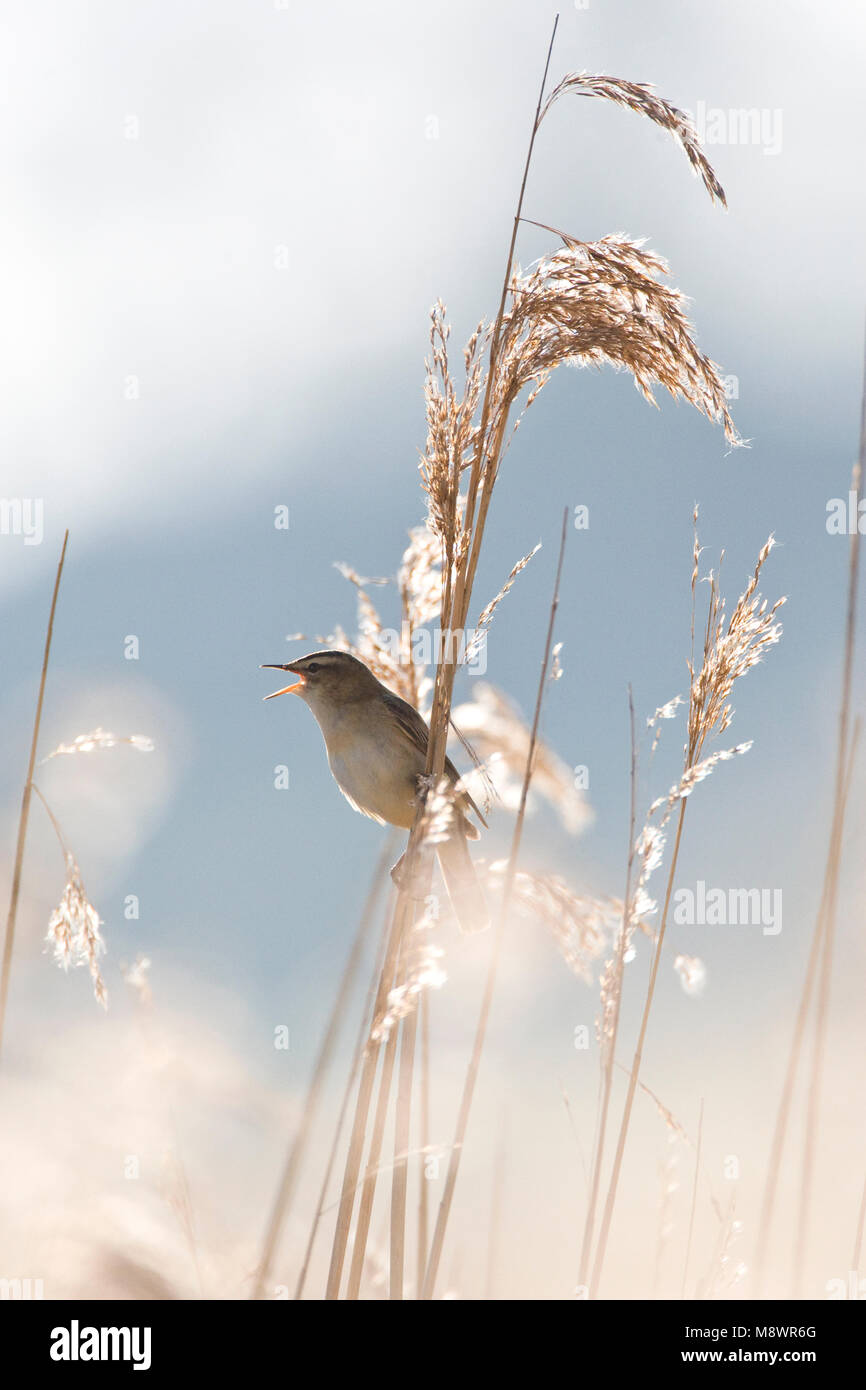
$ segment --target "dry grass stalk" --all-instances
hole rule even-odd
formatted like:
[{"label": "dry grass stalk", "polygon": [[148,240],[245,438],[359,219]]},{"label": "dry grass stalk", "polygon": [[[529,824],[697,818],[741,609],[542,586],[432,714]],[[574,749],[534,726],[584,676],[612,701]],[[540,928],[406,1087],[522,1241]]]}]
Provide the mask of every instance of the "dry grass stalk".
[{"label": "dry grass stalk", "polygon": [[334,1052],[340,1026],[344,1018],[380,897],[387,880],[388,867],[393,850],[394,836],[388,836],[375,868],[353,942],[343,970],[327,1027],[318,1052],[306,1094],[299,1125],[289,1147],[263,1241],[262,1252],[258,1263],[252,1298],[259,1299],[265,1297],[279,1240],[290,1210],[300,1169],[323,1094],[326,1077]]},{"label": "dry grass stalk", "polygon": [[[396,1058],[399,1028],[389,1029],[384,1047],[378,1097],[364,1178],[361,1189],[346,1296],[348,1300],[358,1300],[367,1248],[367,1243],[386,1124],[391,1084]],[[401,979],[401,958],[405,941],[405,927],[400,936],[400,945],[394,965],[396,982]],[[399,899],[397,907],[398,921],[402,914]]]},{"label": "dry grass stalk", "polygon": [[613,1070],[620,1016],[624,966],[629,955],[634,923],[632,883],[636,857],[635,836],[637,780],[637,748],[633,691],[629,685],[628,694],[630,745],[630,800],[626,881],[615,955],[606,965],[601,982],[601,1013],[599,1024],[601,1054],[601,1088],[598,1121],[593,1149],[592,1170],[582,1242],[579,1270],[579,1284],[585,1288],[587,1284],[595,1225],[612,1090]]},{"label": "dry grass stalk", "polygon": [[855,1232],[851,1265],[851,1269],[859,1272],[864,1232],[866,1225],[866,1178],[864,1180]]},{"label": "dry grass stalk", "polygon": [[532,776],[535,747],[552,651],[555,620],[558,606],[569,514],[568,508],[564,513],[556,576],[525,770],[521,801],[515,824],[495,930],[495,935],[470,1063],[467,1070],[443,1194],[438,1212],[423,1286],[419,1296],[426,1300],[432,1299],[436,1283],[482,1054],[511,899],[523,829],[527,794]]},{"label": "dry grass stalk", "polygon": [[421,997],[421,1074],[420,1097],[420,1137],[418,1219],[416,1283],[416,1292],[421,1291],[428,1252],[429,1211],[428,1188],[425,1157],[430,1145],[430,1004],[429,995],[426,991]]},{"label": "dry grass stalk", "polygon": [[659,1166],[660,1195],[658,1205],[659,1213],[652,1288],[652,1297],[657,1299],[661,1280],[663,1263],[674,1227],[673,1205],[676,1194],[680,1189],[679,1172],[680,1155],[677,1146],[678,1135],[673,1130],[669,1130],[667,1137],[668,1148],[665,1160]]},{"label": "dry grass stalk", "polygon": [[403,1300],[404,1294],[406,1228],[408,1184],[408,1164],[410,1137],[412,1084],[417,1032],[418,1012],[416,1007],[405,1017],[401,1026],[401,1047],[395,1122],[394,1143],[395,1155],[392,1176],[390,1243],[390,1299],[396,1301]]},{"label": "dry grass stalk", "polygon": [[704,1101],[701,1097],[697,1136],[694,1174],[688,1231],[680,1299],[685,1299],[693,1239],[702,1149],[704,1106]]},{"label": "dry grass stalk", "polygon": [[[369,1035],[362,1059],[358,1093],[344,1172],[326,1288],[326,1299],[338,1299],[361,1166],[370,1106],[378,1067],[379,1046]],[[393,986],[404,933],[406,913],[412,909],[404,893],[398,895],[392,915],[372,1016],[374,1022],[386,1013],[388,993]],[[356,1233],[355,1249],[363,1266],[363,1246],[359,1246]],[[396,1044],[396,1033],[392,1031],[388,1045]],[[358,1272],[356,1290],[361,1280]]]},{"label": "dry grass stalk", "polygon": [[507,1130],[505,1118],[503,1113],[492,1179],[484,1298],[487,1302],[496,1299],[505,1184],[507,1153]]},{"label": "dry grass stalk", "polygon": [[697,1291],[697,1298],[710,1299],[729,1294],[732,1288],[744,1279],[748,1271],[744,1261],[733,1261],[732,1248],[743,1232],[743,1223],[736,1218],[736,1191],[732,1191],[726,1212],[722,1213],[714,1198],[712,1204],[720,1223],[720,1227],[712,1259],[708,1270]]},{"label": "dry grass stalk", "polygon": [[[408,1172],[412,1083],[417,1031],[417,1013],[419,1000],[428,989],[441,987],[446,978],[439,962],[443,952],[428,939],[438,917],[427,908],[419,917],[413,903],[407,898],[411,921],[404,927],[392,991],[388,993],[384,1013],[374,1018],[370,1033],[370,1045],[386,1043],[377,1108],[358,1214],[347,1296],[351,1299],[358,1296],[378,1174],[398,1036],[401,1040],[399,1077],[395,1122],[395,1154],[392,1175],[390,1256],[390,1299],[402,1299],[404,1290]],[[426,798],[423,813],[422,846],[433,845],[448,832],[453,813],[453,790],[444,779],[437,790]],[[424,870],[428,882],[418,881],[421,895],[429,884],[429,859]]]},{"label": "dry grass stalk", "polygon": [[[812,1125],[817,1128],[817,1117],[824,1032],[827,1017],[830,967],[832,956],[832,927],[828,944],[828,924],[835,908],[847,800],[856,739],[852,740],[849,733],[856,622],[856,602],[859,567],[859,536],[852,534],[849,551],[846,620],[835,777],[834,806],[822,890],[777,1111],[764,1186],[755,1255],[755,1290],[758,1297],[762,1294],[768,1246],[796,1082],[814,990],[820,972],[823,997],[823,1021],[817,1036],[810,1089],[810,1112],[805,1136],[797,1237],[798,1259],[804,1255],[814,1155]],[[853,490],[859,501],[866,456],[866,364],[861,409],[860,456],[852,475]]]},{"label": "dry grass stalk", "polygon": [[[860,551],[860,535],[855,532],[850,539],[848,595],[841,703],[839,721],[834,809],[823,892],[824,907],[816,1001],[815,1037],[808,1091],[794,1265],[794,1292],[796,1297],[802,1296],[817,1143],[820,1131],[821,1095],[830,1006],[830,995],[840,873],[849,787],[856,754],[859,728],[851,735],[851,693],[853,674]],[[853,469],[852,490],[859,506],[861,483],[862,463],[858,462]],[[866,388],[864,383],[862,455],[866,459]]]},{"label": "dry grass stalk", "polygon": [[[353,1050],[351,1067],[345,1085],[327,1161],[323,1174],[317,1202],[294,1294],[295,1301],[302,1298],[314,1246],[320,1223],[325,1210],[327,1196],[352,1092],[361,1064],[372,1021],[374,1004],[381,975],[388,938],[388,917],[376,955],[364,1007],[362,1011]],[[383,880],[392,856],[395,837],[389,837],[384,848],[375,874]]]},{"label": "dry grass stalk", "polygon": [[57,601],[69,534],[67,529],[64,537],[53,590],[44,650],[27,771],[19,820],[9,908],[5,930],[2,969],[0,973],[0,1053],[2,1048],[19,897],[31,798],[32,781],[35,765],[47,673]]},{"label": "dry grass stalk", "polygon": [[[431,940],[431,932],[438,919],[425,910],[404,937],[405,956],[401,963],[400,978],[388,995],[384,1012],[374,1021],[370,1036],[374,1044],[386,1041],[392,1030],[405,1019],[415,1014],[421,995],[428,990],[441,988],[447,977],[441,963],[444,951]],[[436,833],[434,829],[429,842],[434,843]]]},{"label": "dry grass stalk", "polygon": [[[760,551],[755,569],[728,619],[717,574],[709,574],[709,596],[701,664],[698,668],[693,654],[689,662],[690,682],[687,734],[682,777],[650,810],[648,822],[661,809],[663,825],[677,805],[679,812],[662,913],[619,1132],[612,1172],[609,1180],[590,1286],[591,1296],[597,1296],[618,1187],[663,946],[689,796],[697,783],[711,773],[718,762],[743,750],[748,744],[704,756],[706,741],[728,729],[733,713],[730,700],[736,680],[761,660],[781,636],[781,625],[775,620],[782,598],[770,607],[757,589],[763,566],[772,551],[772,536]],[[694,641],[697,568],[700,547],[695,533],[692,579],[692,633]],[[653,858],[659,858],[658,826],[651,840]]]}]

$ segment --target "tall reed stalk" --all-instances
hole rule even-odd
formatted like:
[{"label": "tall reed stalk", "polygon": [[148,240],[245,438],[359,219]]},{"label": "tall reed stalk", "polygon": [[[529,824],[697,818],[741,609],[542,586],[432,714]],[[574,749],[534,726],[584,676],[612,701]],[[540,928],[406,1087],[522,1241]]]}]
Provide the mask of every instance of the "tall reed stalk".
[{"label": "tall reed stalk", "polygon": [[620,1016],[625,957],[630,933],[635,855],[636,802],[637,786],[637,749],[633,692],[629,684],[628,693],[630,743],[630,807],[626,880],[622,919],[617,945],[613,994],[613,1014],[603,1062],[602,1089],[592,1164],[592,1172],[584,1228],[579,1271],[579,1284],[585,1288],[587,1284],[609,1113]]},{"label": "tall reed stalk", "polygon": [[[809,1088],[807,1127],[804,1142],[794,1264],[795,1293],[798,1289],[804,1263],[814,1162],[814,1148],[819,1119],[820,1084],[828,1014],[836,902],[848,784],[846,773],[851,753],[849,734],[855,641],[860,546],[857,532],[850,539],[847,584],[847,598],[832,820],[821,895],[802,986],[774,1126],[764,1185],[755,1256],[755,1296],[762,1297],[771,1229],[797,1079],[816,982],[820,981],[814,1057]],[[858,460],[852,474],[852,488],[859,501],[866,458],[866,355],[865,351]]]},{"label": "tall reed stalk", "polygon": [[0,1054],[2,1049],[19,898],[32,791],[32,782],[36,759],[46,682],[57,602],[69,535],[66,529],[56,573],[49,614],[26,778],[20,811],[9,908],[6,925],[0,982]]},{"label": "tall reed stalk", "polygon": [[[373,1022],[364,1051],[359,1086],[344,1173],[326,1289],[326,1299],[338,1299],[359,1180],[369,1113],[378,1067],[381,1039],[375,1036],[375,1023],[386,1015],[388,994],[394,986],[399,958],[403,944],[407,912],[411,914],[411,903],[402,892],[397,896],[373,1011]],[[362,1265],[369,1219],[368,1211],[363,1243],[355,1242],[353,1260],[357,1257]],[[388,1047],[397,1045],[393,1028],[388,1037]],[[360,1288],[360,1274],[356,1269],[355,1287]]]},{"label": "tall reed stalk", "polygon": [[[367,1036],[373,1022],[373,1011],[389,933],[390,917],[386,915],[385,924],[373,967],[364,1007],[361,1013],[352,1056],[352,1062],[346,1081],[315,1209],[301,1267],[297,1279],[294,1296],[296,1301],[302,1298],[313,1250],[321,1221],[324,1214],[327,1197],[353,1089],[361,1064]],[[383,875],[391,856],[390,845],[395,837],[390,837],[384,848],[380,862]]]},{"label": "tall reed stalk", "polygon": [[695,601],[700,551],[696,531],[691,585],[692,599],[692,657],[689,663],[690,679],[688,722],[683,769],[679,783],[656,806],[664,806],[666,816],[678,805],[675,836],[647,990],[624,1103],[613,1164],[607,1190],[589,1289],[590,1298],[598,1295],[614,1211],[651,1012],[655,996],[674,882],[680,855],[687,806],[695,785],[711,773],[716,764],[744,750],[744,746],[703,756],[707,741],[728,728],[733,714],[728,700],[737,680],[763,657],[766,648],[778,641],[782,630],[774,620],[782,599],[769,608],[757,591],[761,570],[774,544],[772,536],[760,551],[755,569],[727,622],[717,576],[711,576],[701,667],[697,668],[694,656]]},{"label": "tall reed stalk", "polygon": [[339,1031],[358,972],[387,873],[394,837],[388,836],[375,868],[353,942],[344,967],[325,1034],[322,1039],[308,1087],[298,1128],[289,1148],[265,1234],[252,1297],[261,1300],[265,1295],[280,1237],[289,1213],[303,1159],[321,1101],[327,1075],[333,1056]]},{"label": "tall reed stalk", "polygon": [[[839,719],[833,816],[825,879],[823,925],[820,942],[814,1043],[809,1081],[795,1252],[793,1267],[795,1297],[802,1296],[817,1145],[820,1129],[821,1096],[830,1010],[830,993],[836,925],[839,883],[850,775],[856,744],[851,738],[851,692],[853,676],[860,549],[859,532],[851,535],[846,628],[842,683],[842,696]],[[860,458],[853,471],[852,488],[855,498],[855,514],[859,513],[862,468],[866,453],[866,374],[865,370],[861,425]]]},{"label": "tall reed stalk", "polygon": [[522,837],[528,792],[531,779],[542,705],[549,671],[569,517],[567,507],[564,513],[553,597],[551,604],[536,701],[518,810],[503,885],[484,993],[477,1023],[473,1050],[467,1070],[443,1194],[438,1211],[421,1297],[432,1300],[438,1274],[486,1035],[507,922]]}]

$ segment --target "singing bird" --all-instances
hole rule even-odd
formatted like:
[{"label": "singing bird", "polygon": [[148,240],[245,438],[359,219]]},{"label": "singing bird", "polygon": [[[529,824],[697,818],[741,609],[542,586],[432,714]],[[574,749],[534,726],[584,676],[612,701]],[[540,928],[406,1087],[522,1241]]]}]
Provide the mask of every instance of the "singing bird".
[{"label": "singing bird", "polygon": [[[425,772],[429,727],[414,707],[384,686],[361,660],[341,650],[316,651],[287,664],[265,664],[261,669],[275,669],[295,674],[297,681],[263,698],[294,692],[309,706],[321,729],[332,774],[345,797],[356,810],[376,821],[409,830],[414,822],[420,778]],[[458,785],[460,777],[449,758],[445,761],[445,776],[456,790],[448,836],[436,845],[440,866],[459,925],[463,931],[478,931],[490,925],[486,903],[467,848],[467,839],[478,839],[480,831],[467,817],[472,810],[487,825],[470,795]]]}]

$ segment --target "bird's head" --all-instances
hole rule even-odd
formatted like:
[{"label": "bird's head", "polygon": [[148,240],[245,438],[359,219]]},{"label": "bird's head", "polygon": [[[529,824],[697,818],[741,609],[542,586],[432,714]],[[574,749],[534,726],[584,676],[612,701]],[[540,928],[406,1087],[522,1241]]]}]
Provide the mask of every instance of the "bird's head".
[{"label": "bird's head", "polygon": [[295,693],[313,707],[320,703],[352,701],[372,694],[378,686],[377,680],[363,662],[345,651],[326,650],[312,653],[286,664],[264,664],[261,669],[276,669],[292,673],[297,679],[292,683],[264,697],[270,699],[285,693]]}]

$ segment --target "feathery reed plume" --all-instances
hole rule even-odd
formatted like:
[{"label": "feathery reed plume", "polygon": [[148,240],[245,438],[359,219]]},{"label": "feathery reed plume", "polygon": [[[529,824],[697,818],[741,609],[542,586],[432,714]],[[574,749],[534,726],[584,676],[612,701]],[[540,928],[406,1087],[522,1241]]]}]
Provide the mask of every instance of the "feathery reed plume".
[{"label": "feathery reed plume", "polygon": [[[508,373],[500,371],[501,341],[507,318],[506,306],[510,290],[513,298],[515,252],[527,180],[537,134],[545,116],[561,96],[572,91],[602,97],[639,113],[670,132],[681,144],[692,167],[700,174],[711,197],[724,203],[724,192],[701,149],[696,130],[683,112],[655,94],[651,87],[606,75],[567,74],[544,103],[547,76],[556,29],[555,22],[533,124],[509,246],[499,306],[487,347],[488,369],[485,376],[480,420],[474,441],[463,533],[473,532],[466,566],[459,565],[454,581],[453,604],[447,604],[448,617],[458,629],[465,624],[490,498],[505,440],[509,400],[507,389]],[[712,365],[701,362],[689,338],[689,351],[693,351],[692,372],[676,373],[679,391],[684,380],[692,390],[684,392],[690,399],[706,390],[712,414],[720,414],[733,441],[732,426],[712,375]],[[591,342],[576,341],[559,357],[551,356],[541,363],[544,372],[561,360],[568,360],[592,348]],[[453,668],[444,668],[443,691],[449,695],[453,684]],[[434,707],[434,723],[441,718],[443,730],[448,720]],[[604,324],[606,340],[615,341],[609,322]],[[633,301],[639,317],[643,311],[641,298]],[[532,371],[523,374],[527,382],[533,378]],[[621,324],[620,344],[627,331]],[[546,379],[543,374],[536,384],[536,389]],[[614,279],[611,290],[621,288]],[[446,599],[450,595],[450,571]],[[437,707],[443,697],[437,693]]]},{"label": "feathery reed plume", "polygon": [[[321,646],[347,651],[368,665],[378,679],[423,713],[433,682],[427,672],[429,657],[423,641],[428,625],[440,611],[442,588],[442,557],[440,541],[430,528],[429,523],[410,529],[409,543],[403,555],[397,579],[402,619],[399,630],[388,628],[367,590],[373,585],[385,586],[389,580],[363,578],[348,564],[339,561],[334,566],[356,588],[357,600],[356,636],[351,638],[340,624],[330,634],[313,634],[313,639]],[[289,641],[310,641],[310,634],[297,632],[286,636]]]},{"label": "feathery reed plume", "polygon": [[[652,1101],[660,1117],[663,1121],[671,1135],[681,1140],[687,1145],[691,1145],[692,1141],[684,1127],[677,1119],[669,1108],[665,1106],[659,1097],[651,1088],[641,1081],[640,1088]],[[618,1069],[627,1075],[629,1070],[618,1063]]]},{"label": "feathery reed plume", "polygon": [[663,258],[644,249],[644,242],[613,234],[590,244],[556,231],[565,244],[557,253],[541,259],[524,274],[516,271],[509,286],[513,304],[504,317],[496,368],[495,405],[491,429],[498,430],[498,412],[506,413],[525,387],[531,387],[533,399],[555,367],[566,361],[578,366],[611,365],[629,370],[639,391],[650,404],[656,404],[651,387],[659,382],[674,397],[681,396],[711,420],[722,423],[730,445],[742,443],[731,418],[719,367],[697,349],[685,310],[685,298],[677,289],[662,285],[657,277],[671,273]]},{"label": "feathery reed plume", "polygon": [[[601,898],[573,892],[561,877],[518,870],[513,877],[512,900],[522,915],[533,917],[549,929],[565,962],[576,975],[587,983],[593,982],[593,966],[602,955],[609,941],[615,937],[623,909],[620,901],[614,898]],[[500,888],[507,868],[507,860],[491,863],[488,870],[488,883]]]},{"label": "feathery reed plume", "polygon": [[106,948],[100,930],[101,922],[97,912],[88,899],[82,881],[79,867],[73,855],[66,852],[67,871],[65,887],[59,905],[51,914],[45,939],[53,946],[53,958],[66,971],[72,966],[87,965],[92,980],[95,1000],[107,1009],[107,993],[97,960]]},{"label": "feathery reed plume", "polygon": [[430,311],[430,356],[425,362],[425,404],[427,424],[426,450],[419,462],[422,487],[428,502],[428,526],[444,547],[446,571],[465,548],[468,538],[461,523],[461,510],[458,503],[462,472],[470,463],[473,450],[477,447],[478,427],[475,419],[482,389],[486,380],[484,362],[491,335],[490,329],[482,323],[478,325],[464,348],[464,388],[459,392],[449,362],[448,345],[451,331],[444,304],[439,299]]},{"label": "feathery reed plume", "polygon": [[358,605],[356,638],[353,642],[338,628],[336,646],[362,659],[377,677],[402,697],[413,703],[414,687],[411,670],[411,659],[404,661],[401,652],[394,650],[394,645],[379,613],[367,592],[367,586],[373,583],[384,584],[388,581],[362,579],[351,567],[343,563],[337,563],[336,568],[356,588]]},{"label": "feathery reed plume", "polygon": [[677,709],[683,702],[682,696],[678,695],[656,709],[655,714],[647,719],[647,728],[654,730],[651,753],[655,752],[661,737],[663,721],[675,718]]},{"label": "feathery reed plume", "polygon": [[[476,679],[473,683],[473,699],[456,707],[453,720],[471,740],[473,746],[484,762],[483,775],[476,771],[469,772],[463,779],[471,795],[479,800],[485,776],[492,782],[497,797],[507,809],[516,810],[520,800],[521,780],[531,733],[517,705],[489,683]],[[575,785],[575,774],[542,739],[537,739],[532,784],[525,814],[531,815],[536,810],[536,797],[542,797],[555,809],[565,827],[573,834],[579,833],[590,820],[590,812],[585,799]]]},{"label": "feathery reed plume", "polygon": [[661,128],[667,130],[684,151],[693,169],[704,185],[712,200],[727,206],[724,191],[703,152],[696,128],[688,115],[657,95],[652,84],[632,82],[612,76],[582,72],[568,75],[553,89],[541,112],[540,121],[544,118],[555,103],[564,95],[593,96],[603,98],[646,117]]},{"label": "feathery reed plume", "polygon": [[401,663],[407,669],[410,694],[403,697],[425,713],[434,682],[427,672],[427,662],[422,659],[425,655],[416,641],[416,634],[425,631],[440,613],[442,598],[442,545],[428,523],[410,529],[410,542],[403,556],[398,576],[402,612],[401,635]]},{"label": "feathery reed plume", "polygon": [[477,619],[473,635],[467,646],[464,660],[469,664],[480,650],[484,641],[494,614],[499,605],[511,589],[517,576],[524,570],[541,547],[540,541],[521,559],[515,564],[502,587],[496,595],[485,607]]},{"label": "feathery reed plume", "polygon": [[[697,668],[693,649],[689,662],[690,686],[683,773],[678,783],[649,809],[648,825],[656,812],[663,808],[662,825],[678,804],[677,827],[652,966],[621,1121],[614,1161],[607,1191],[590,1287],[593,1296],[599,1287],[637,1085],[663,945],[688,800],[695,785],[706,778],[719,762],[746,750],[748,744],[703,756],[706,741],[728,729],[733,715],[730,699],[736,681],[756,664],[781,637],[781,626],[775,619],[784,598],[769,606],[757,590],[761,572],[774,544],[772,535],[761,549],[753,572],[728,619],[717,573],[708,575],[709,595],[701,665]],[[697,571],[700,548],[695,530],[692,579],[692,642],[694,646]],[[655,829],[652,855],[657,858],[659,826]]]},{"label": "feathery reed plume", "polygon": [[2,1048],[18,906],[31,798],[32,780],[35,766],[47,674],[58,595],[69,535],[66,529],[56,573],[49,614],[26,777],[19,819],[9,907],[7,916],[2,963],[0,970],[0,1052]]},{"label": "feathery reed plume", "polygon": [[[77,861],[69,849],[57,820],[39,787],[31,781],[31,788],[43,805],[56,835],[66,866],[66,883],[60,903],[50,917],[46,939],[53,944],[55,960],[66,970],[72,965],[87,964],[93,981],[95,998],[106,1009],[108,996],[98,965],[98,958],[105,950],[105,944],[100,932],[101,920],[85,894]],[[41,762],[40,766],[57,756],[91,752],[97,749],[110,749],[124,743],[146,752],[153,751],[154,743],[149,737],[138,735],[120,738],[99,728],[92,733],[78,736],[69,744],[61,744]]]},{"label": "feathery reed plume", "polygon": [[72,755],[113,748],[121,744],[129,745],[142,752],[151,752],[154,748],[153,740],[149,736],[135,735],[119,737],[99,727],[90,733],[80,735],[67,744],[62,743],[38,763],[42,766],[55,757]]}]

